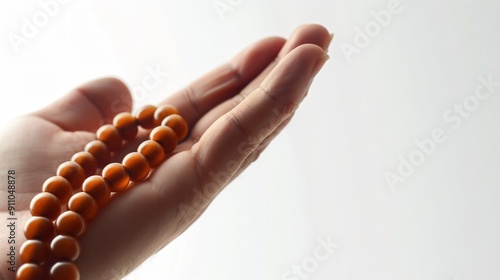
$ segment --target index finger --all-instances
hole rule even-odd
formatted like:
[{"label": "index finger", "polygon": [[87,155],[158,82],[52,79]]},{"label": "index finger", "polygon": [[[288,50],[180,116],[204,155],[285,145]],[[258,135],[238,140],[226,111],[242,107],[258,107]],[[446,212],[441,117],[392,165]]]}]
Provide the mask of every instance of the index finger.
[{"label": "index finger", "polygon": [[223,101],[235,95],[268,66],[275,58],[285,43],[285,39],[277,37],[271,37],[259,41],[253,44],[235,56],[231,61],[220,66],[196,80],[178,92],[170,96],[159,104],[173,104],[181,113],[191,127],[196,123],[201,116]]},{"label": "index finger", "polygon": [[198,166],[197,173],[202,186],[213,179],[208,175],[222,172],[234,176],[240,168],[245,159],[257,149],[261,142],[274,132],[296,109],[303,98],[313,78],[319,71],[329,57],[321,47],[311,44],[305,44],[294,49],[277,65],[254,91],[240,103],[210,126],[197,143],[193,145],[191,152]]}]

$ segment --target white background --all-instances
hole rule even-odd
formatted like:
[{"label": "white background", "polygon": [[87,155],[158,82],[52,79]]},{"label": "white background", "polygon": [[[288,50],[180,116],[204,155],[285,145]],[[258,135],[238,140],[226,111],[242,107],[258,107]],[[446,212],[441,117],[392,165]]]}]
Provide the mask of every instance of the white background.
[{"label": "white background", "polygon": [[[280,0],[228,1],[85,1],[74,0],[58,5],[59,10],[25,43],[16,48],[8,39],[13,34],[22,35],[23,17],[33,22],[33,16],[43,11],[38,1],[10,1],[0,7],[0,118],[3,125],[12,117],[42,107],[82,82],[105,76],[117,76],[133,88],[139,87],[148,70],[157,67],[168,74],[155,89],[143,94],[135,90],[136,107],[156,102],[205,72],[230,58],[239,50],[258,39],[271,35],[287,36],[301,23],[321,23],[335,33],[330,60],[315,80],[308,96],[291,123],[254,165],[223,191],[201,218],[180,237],[146,262],[126,279],[303,279],[424,279],[431,280],[500,279],[500,119],[500,86],[487,98],[474,105],[474,92],[479,83],[478,76],[499,81],[500,1],[401,0],[399,11],[378,31],[372,14],[388,8],[389,0],[289,1]],[[384,177],[389,171],[397,175],[402,156],[407,160],[411,154],[417,162],[413,173],[391,188]],[[446,139],[418,163],[419,148],[414,141],[428,139],[437,128]],[[443,114],[465,101],[473,108],[460,125],[443,118]],[[336,242],[335,249],[321,261],[316,261],[314,253],[321,239]],[[355,42],[357,30],[372,28],[368,43]],[[231,9],[221,13],[215,8],[214,3],[226,3]],[[348,44],[358,48],[356,53],[347,56],[343,50]],[[303,276],[286,273],[294,266],[302,267]]]}]

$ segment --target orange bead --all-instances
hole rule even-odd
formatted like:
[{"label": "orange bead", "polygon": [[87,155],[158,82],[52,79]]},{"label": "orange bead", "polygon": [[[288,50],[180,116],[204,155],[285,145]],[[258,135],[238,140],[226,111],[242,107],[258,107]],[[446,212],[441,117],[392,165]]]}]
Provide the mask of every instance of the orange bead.
[{"label": "orange bead", "polygon": [[74,263],[70,262],[58,262],[54,264],[50,270],[50,279],[53,280],[79,280],[80,278],[80,274],[78,268]]},{"label": "orange bead", "polygon": [[64,211],[58,218],[55,223],[55,227],[58,233],[58,234],[79,237],[86,231],[86,223],[85,218],[78,213],[73,211]]},{"label": "orange bead", "polygon": [[73,237],[65,235],[58,235],[51,241],[50,248],[52,252],[53,257],[60,260],[66,260],[75,261],[79,257],[80,253],[80,245],[77,239]]},{"label": "orange bead", "polygon": [[74,190],[80,189],[83,182],[85,178],[85,173],[83,168],[78,164],[72,161],[68,161],[63,163],[58,167],[56,175],[63,177],[69,181],[71,185]]},{"label": "orange bead", "polygon": [[130,177],[126,168],[122,164],[118,163],[110,163],[104,168],[102,173],[102,177],[104,177],[108,183],[110,187],[112,192],[117,192],[126,189],[130,181]]},{"label": "orange bead", "polygon": [[80,192],[73,195],[70,199],[68,203],[68,209],[77,213],[84,217],[88,221],[92,219],[96,214],[98,209],[98,205],[95,199],[90,195],[84,192]]},{"label": "orange bead", "polygon": [[131,114],[127,112],[123,112],[116,115],[113,120],[113,125],[117,128],[124,140],[131,140],[137,135],[138,129],[136,118]]},{"label": "orange bead", "polygon": [[139,125],[146,129],[150,129],[155,127],[155,121],[154,117],[157,107],[152,105],[147,105],[139,110],[136,114],[136,119]]},{"label": "orange bead", "polygon": [[84,169],[85,177],[87,177],[95,174],[98,166],[96,158],[90,153],[88,152],[83,151],[75,154],[73,156],[70,160],[78,164]]},{"label": "orange bead", "polygon": [[47,244],[41,241],[37,240],[27,240],[21,245],[20,250],[20,258],[21,262],[26,263],[31,263],[42,264],[49,259],[50,253],[49,248]]},{"label": "orange bead", "polygon": [[152,130],[150,134],[150,139],[157,142],[161,145],[163,149],[165,154],[169,154],[173,152],[174,151],[177,144],[177,136],[174,130],[169,127],[165,126],[159,126]]},{"label": "orange bead", "polygon": [[164,158],[164,151],[162,147],[158,142],[151,140],[145,140],[138,148],[138,152],[145,156],[149,163],[151,168],[155,168],[156,167],[161,163]]},{"label": "orange bead", "polygon": [[52,176],[45,181],[42,188],[42,191],[50,193],[54,195],[58,198],[60,203],[63,204],[67,202],[71,196],[72,194],[72,187],[69,181],[63,177],[59,176]]},{"label": "orange bead", "polygon": [[137,152],[132,152],[125,156],[122,163],[127,170],[129,174],[131,181],[141,181],[145,179],[148,175],[150,170],[150,166],[148,161],[145,156]]},{"label": "orange bead", "polygon": [[107,181],[101,176],[95,175],[91,176],[84,181],[82,188],[83,191],[91,195],[95,199],[99,206],[103,205],[109,201],[111,194],[111,189]]},{"label": "orange bead", "polygon": [[16,280],[42,280],[47,279],[47,274],[45,270],[39,265],[32,263],[25,263],[18,268],[16,274]]},{"label": "orange bead", "polygon": [[114,151],[119,149],[122,145],[123,138],[118,130],[115,126],[108,124],[102,126],[97,130],[96,134],[96,138],[106,144],[110,151]]},{"label": "orange bead", "polygon": [[54,225],[51,220],[44,217],[34,216],[29,219],[26,223],[24,227],[24,232],[26,239],[34,239],[46,242],[50,241],[54,236],[55,232]]},{"label": "orange bead", "polygon": [[171,115],[174,114],[179,114],[179,112],[174,106],[170,105],[163,105],[159,107],[158,107],[155,112],[154,114],[155,124],[157,126],[159,126],[166,117]]},{"label": "orange bead", "polygon": [[86,145],[84,149],[87,153],[88,152],[93,155],[97,162],[98,167],[102,168],[107,165],[110,161],[111,159],[111,155],[110,151],[105,143],[101,141],[97,140],[93,140]]},{"label": "orange bead", "polygon": [[163,120],[161,124],[163,126],[167,126],[173,129],[175,132],[177,136],[179,142],[181,141],[187,136],[188,132],[188,127],[187,123],[184,119],[184,118],[177,114],[172,114],[174,115],[170,115]]},{"label": "orange bead", "polygon": [[30,205],[30,209],[32,216],[38,216],[45,217],[51,221],[56,219],[59,215],[61,211],[61,207],[60,203],[58,199],[54,194],[43,192],[36,195],[31,201]]}]

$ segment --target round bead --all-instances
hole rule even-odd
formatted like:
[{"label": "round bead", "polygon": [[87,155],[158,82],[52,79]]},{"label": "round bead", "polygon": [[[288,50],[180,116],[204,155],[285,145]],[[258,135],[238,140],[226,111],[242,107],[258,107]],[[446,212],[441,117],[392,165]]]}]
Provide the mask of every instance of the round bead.
[{"label": "round bead", "polygon": [[37,240],[27,240],[21,245],[20,250],[20,258],[21,262],[26,263],[31,263],[42,264],[49,259],[50,254],[49,248],[47,244],[41,241]]},{"label": "round bead", "polygon": [[73,237],[65,235],[58,235],[51,241],[50,247],[53,256],[58,259],[65,260],[75,261],[80,254],[80,245],[77,239]]},{"label": "round bead", "polygon": [[58,167],[56,175],[63,177],[68,180],[73,188],[74,189],[80,189],[83,182],[85,178],[85,173],[83,168],[78,164],[72,161],[68,161],[63,163]]},{"label": "round bead", "polygon": [[101,141],[105,143],[109,149],[109,150],[114,151],[120,148],[122,144],[123,139],[120,133],[116,127],[112,125],[108,124],[102,126],[97,130],[96,134],[96,138]]},{"label": "round bead", "polygon": [[88,152],[93,155],[97,162],[98,167],[102,168],[107,165],[110,161],[111,159],[111,155],[110,151],[104,142],[97,140],[93,140],[86,145],[84,149],[87,153]]},{"label": "round bead", "polygon": [[162,147],[158,142],[151,140],[145,140],[138,148],[138,152],[145,156],[149,163],[151,168],[155,168],[156,167],[161,163],[164,158],[164,151]]},{"label": "round bead", "polygon": [[47,279],[47,275],[44,269],[39,265],[32,263],[25,263],[19,267],[16,273],[16,280],[40,280]]},{"label": "round bead", "polygon": [[102,173],[102,177],[104,177],[108,183],[110,187],[112,192],[117,192],[126,189],[130,181],[130,177],[126,168],[122,164],[118,163],[110,163],[104,168]]},{"label": "round bead", "polygon": [[56,219],[59,215],[61,211],[61,206],[58,199],[54,194],[43,192],[36,195],[31,201],[30,205],[30,209],[32,216],[38,216],[45,217],[51,221]]},{"label": "round bead", "polygon": [[142,108],[136,113],[136,119],[139,125],[146,129],[150,129],[154,127],[155,127],[155,122],[154,115],[157,108],[156,106],[151,105],[147,105]]},{"label": "round bead", "polygon": [[163,105],[159,107],[158,107],[155,112],[154,114],[155,124],[157,126],[159,126],[166,117],[171,115],[174,114],[179,114],[179,112],[174,106],[170,105]]},{"label": "round bead", "polygon": [[69,181],[63,177],[59,176],[52,176],[45,181],[42,188],[42,191],[50,193],[54,195],[58,198],[60,203],[63,204],[67,202],[71,196],[72,194],[72,187]]},{"label": "round bead", "polygon": [[184,118],[177,114],[172,114],[167,117],[162,121],[161,125],[163,126],[167,126],[173,129],[175,132],[177,136],[179,142],[181,141],[187,136],[188,132],[188,126]]},{"label": "round bead", "polygon": [[97,170],[97,166],[98,166],[96,158],[90,153],[88,152],[83,151],[75,154],[73,156],[70,160],[80,165],[84,170],[85,176],[87,177],[95,174]]},{"label": "round bead", "polygon": [[65,211],[58,217],[55,223],[55,227],[58,233],[58,234],[79,237],[85,232],[86,228],[86,222],[84,217],[78,213],[73,211]]},{"label": "round bead", "polygon": [[44,217],[34,216],[29,219],[26,223],[24,227],[24,232],[26,239],[34,239],[46,242],[50,241],[54,236],[55,232],[54,225],[50,220]]},{"label": "round bead", "polygon": [[165,126],[159,126],[152,130],[150,134],[150,139],[157,142],[161,145],[163,149],[165,154],[169,154],[173,152],[174,151],[177,144],[177,136],[173,129],[169,127]]},{"label": "round bead", "polygon": [[110,187],[107,182],[102,176],[95,175],[91,176],[84,181],[82,188],[83,191],[91,195],[95,199],[99,206],[103,205],[109,201],[111,195],[111,191]]},{"label": "round bead", "polygon": [[122,162],[123,166],[127,169],[131,180],[136,182],[144,180],[148,175],[150,170],[150,166],[148,160],[141,154],[137,152],[132,152],[125,156]]},{"label": "round bead", "polygon": [[90,195],[84,192],[80,192],[73,195],[70,199],[68,203],[68,209],[77,213],[81,215],[88,221],[92,219],[96,214],[98,209],[98,205],[94,198]]},{"label": "round bead", "polygon": [[50,274],[50,279],[53,280],[79,280],[80,278],[80,274],[78,268],[74,263],[70,262],[57,262],[51,267]]},{"label": "round bead", "polygon": [[124,140],[130,140],[134,138],[137,134],[138,130],[136,119],[133,115],[127,112],[123,112],[116,115],[113,120],[113,125],[117,128]]}]

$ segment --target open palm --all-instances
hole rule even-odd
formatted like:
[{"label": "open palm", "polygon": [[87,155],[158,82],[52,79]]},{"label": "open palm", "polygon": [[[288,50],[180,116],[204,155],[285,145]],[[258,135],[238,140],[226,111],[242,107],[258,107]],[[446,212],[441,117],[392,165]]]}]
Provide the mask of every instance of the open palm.
[{"label": "open palm", "polygon": [[[131,185],[129,189],[113,197],[90,223],[81,241],[82,252],[77,262],[83,279],[120,279],[174,239],[196,220],[220,190],[252,163],[288,122],[306,94],[312,80],[327,59],[325,52],[331,39],[326,29],[318,25],[306,25],[297,29],[289,40],[275,37],[261,40],[243,51],[226,64],[222,65],[165,100],[160,104],[171,104],[178,108],[190,127],[190,134],[176,149],[173,155],[163,163],[143,182]],[[117,79],[105,78],[82,85],[46,108],[15,120],[0,136],[1,194],[7,194],[7,170],[16,170],[16,256],[24,238],[22,231],[23,225],[30,216],[29,204],[47,178],[55,175],[58,165],[69,160],[74,153],[81,151],[87,143],[94,139],[96,129],[122,111],[130,111],[132,102],[128,89]],[[127,144],[112,160],[120,162],[125,154],[136,149],[138,144],[147,138],[149,132],[141,131],[134,141]],[[14,279],[16,275],[3,267],[7,261],[7,254],[1,254],[0,260],[2,264],[1,279]],[[2,201],[0,211],[2,221],[7,221],[7,201]],[[9,233],[8,228],[1,227],[0,240],[7,240]],[[9,245],[4,243],[1,251],[5,252]]]}]

